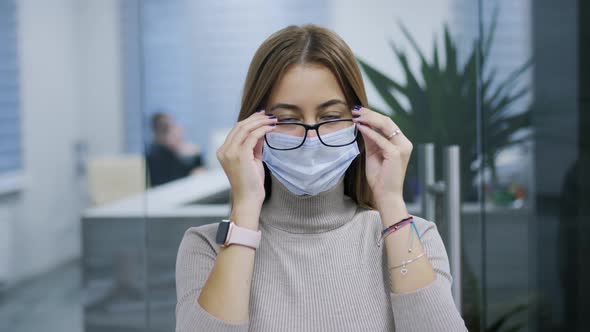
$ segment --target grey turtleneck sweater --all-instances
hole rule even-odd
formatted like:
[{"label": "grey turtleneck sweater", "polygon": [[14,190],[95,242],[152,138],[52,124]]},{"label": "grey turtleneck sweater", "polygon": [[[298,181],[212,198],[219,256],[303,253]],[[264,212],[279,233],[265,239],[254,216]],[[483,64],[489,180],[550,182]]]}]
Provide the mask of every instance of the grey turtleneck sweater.
[{"label": "grey turtleneck sweater", "polygon": [[176,309],[176,331],[396,331],[400,332],[467,331],[463,320],[454,304],[451,293],[452,276],[449,271],[448,256],[435,223],[414,216],[414,220],[426,253],[437,275],[436,280],[428,286],[409,293],[396,294],[390,291],[385,246],[376,246],[382,227],[379,212],[360,208],[344,192],[343,178],[335,187],[314,196],[295,196],[273,176],[271,198],[263,204],[260,217],[261,243],[256,252],[249,308],[249,321],[239,324],[224,322],[204,310],[197,301],[201,290],[211,271],[220,248],[215,242],[217,223],[188,229],[180,245],[176,267],[177,304]]}]

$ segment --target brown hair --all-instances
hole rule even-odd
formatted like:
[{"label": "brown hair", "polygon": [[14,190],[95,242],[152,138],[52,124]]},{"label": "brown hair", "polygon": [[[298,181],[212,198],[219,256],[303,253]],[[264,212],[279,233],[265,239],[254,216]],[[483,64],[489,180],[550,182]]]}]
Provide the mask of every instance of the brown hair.
[{"label": "brown hair", "polygon": [[161,111],[158,111],[152,115],[151,120],[151,125],[154,135],[160,137],[160,136],[164,136],[168,133],[170,129],[170,125],[169,121],[166,121],[170,118],[169,117],[165,112]]},{"label": "brown hair", "polygon": [[[263,42],[256,52],[251,62],[245,82],[238,121],[245,119],[255,112],[265,107],[272,89],[291,65],[300,64],[319,64],[328,68],[336,77],[349,105],[367,105],[367,99],[360,70],[351,49],[337,34],[325,28],[311,24],[300,26],[289,26],[274,33]],[[352,198],[358,205],[367,208],[374,208],[373,196],[365,177],[365,151],[363,137],[359,135],[359,147],[360,153],[347,170],[345,176],[345,194]],[[265,164],[265,182],[266,200],[271,196],[270,183],[270,173]]]}]

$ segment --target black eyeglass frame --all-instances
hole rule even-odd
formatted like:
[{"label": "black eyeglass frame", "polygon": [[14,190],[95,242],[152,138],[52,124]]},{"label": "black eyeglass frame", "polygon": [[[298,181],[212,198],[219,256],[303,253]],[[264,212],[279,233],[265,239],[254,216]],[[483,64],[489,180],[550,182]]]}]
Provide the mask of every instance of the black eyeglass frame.
[{"label": "black eyeglass frame", "polygon": [[305,133],[302,142],[298,146],[291,148],[277,148],[272,146],[268,141],[266,135],[264,137],[267,144],[271,149],[284,151],[297,149],[302,146],[305,142],[309,130],[315,130],[318,138],[323,145],[330,147],[340,147],[352,144],[357,141],[358,135],[358,129],[355,128],[355,135],[354,139],[350,142],[345,144],[335,145],[328,144],[323,141],[319,132],[319,127],[326,124],[337,122],[343,122],[345,121],[350,122],[354,121],[351,119],[334,119],[317,123],[314,125],[310,125],[298,122],[277,122],[275,126],[286,125],[297,125],[301,126],[305,128]]}]

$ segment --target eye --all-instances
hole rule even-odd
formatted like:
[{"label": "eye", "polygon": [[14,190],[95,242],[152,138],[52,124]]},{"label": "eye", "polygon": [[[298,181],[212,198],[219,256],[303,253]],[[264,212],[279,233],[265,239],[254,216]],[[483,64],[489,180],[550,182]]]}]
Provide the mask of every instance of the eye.
[{"label": "eye", "polygon": [[339,115],[325,115],[327,116],[322,116],[321,119],[324,120],[328,120],[339,119],[342,117]]},{"label": "eye", "polygon": [[298,120],[294,118],[290,117],[279,117],[278,120],[280,122],[298,122]]}]

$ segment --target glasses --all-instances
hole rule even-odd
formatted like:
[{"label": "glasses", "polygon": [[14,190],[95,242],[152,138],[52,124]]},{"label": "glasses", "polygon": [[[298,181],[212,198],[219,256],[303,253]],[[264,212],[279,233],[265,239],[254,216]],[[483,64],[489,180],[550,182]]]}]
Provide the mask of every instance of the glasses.
[{"label": "glasses", "polygon": [[[331,147],[339,147],[351,144],[356,141],[358,134],[358,129],[350,117],[343,119],[337,119],[321,122],[314,125],[308,125],[303,123],[293,122],[277,122],[275,130],[265,135],[265,141],[270,148],[277,150],[291,150],[296,149],[302,146],[307,138],[308,131],[315,130],[317,135],[317,139],[322,144]],[[310,138],[310,140],[316,140],[316,138]]]}]

